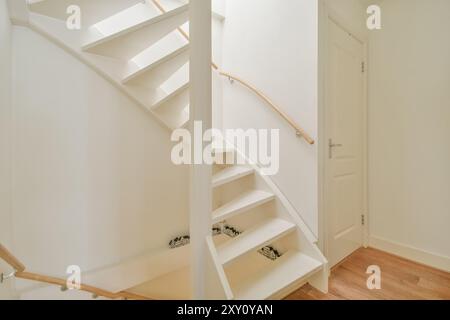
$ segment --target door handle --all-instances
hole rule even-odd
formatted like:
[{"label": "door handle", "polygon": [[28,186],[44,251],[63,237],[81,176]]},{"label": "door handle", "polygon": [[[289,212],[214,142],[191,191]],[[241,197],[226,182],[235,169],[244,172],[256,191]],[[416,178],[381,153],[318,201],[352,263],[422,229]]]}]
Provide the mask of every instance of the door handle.
[{"label": "door handle", "polygon": [[332,139],[329,139],[328,148],[329,146],[329,159],[332,159],[333,155],[332,154],[333,148],[337,147],[341,147],[344,145],[340,144],[337,144],[333,143]]}]

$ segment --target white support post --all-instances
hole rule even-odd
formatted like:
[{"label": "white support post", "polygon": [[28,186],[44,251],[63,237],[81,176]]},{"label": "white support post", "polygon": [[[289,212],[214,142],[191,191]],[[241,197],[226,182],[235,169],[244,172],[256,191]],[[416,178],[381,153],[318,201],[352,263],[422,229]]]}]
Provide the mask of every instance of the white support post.
[{"label": "white support post", "polygon": [[[199,141],[200,137],[194,136],[194,121],[201,121],[204,131],[212,127],[212,82],[211,61],[212,57],[211,20],[211,0],[190,0],[190,86],[190,125],[192,137],[192,147],[197,147],[194,141]],[[190,183],[190,212],[191,264],[193,299],[208,299],[205,294],[206,282],[205,271],[207,263],[207,254],[206,237],[211,234],[212,221],[211,217],[212,209],[212,197],[211,187],[212,171],[211,166],[203,164],[193,164],[191,168]]]}]

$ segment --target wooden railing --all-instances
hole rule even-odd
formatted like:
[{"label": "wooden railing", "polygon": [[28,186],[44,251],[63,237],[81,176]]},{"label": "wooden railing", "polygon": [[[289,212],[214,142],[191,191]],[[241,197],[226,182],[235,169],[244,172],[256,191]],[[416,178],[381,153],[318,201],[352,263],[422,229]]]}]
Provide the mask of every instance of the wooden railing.
[{"label": "wooden railing", "polygon": [[[270,99],[259,90],[252,85],[246,81],[238,77],[224,71],[220,70],[218,66],[213,62],[211,62],[211,66],[222,76],[224,76],[231,80],[234,80],[240,83],[245,87],[252,91],[259,97],[263,100],[291,126],[295,131],[297,135],[304,138],[309,144],[313,145],[315,142],[314,140],[305,130],[295,123],[295,121],[282,111],[282,109],[278,106]],[[152,0],[155,6],[163,13],[167,12],[158,0]],[[189,42],[189,35],[180,27],[176,28],[184,38]]]},{"label": "wooden railing", "polygon": [[247,82],[238,77],[223,71],[219,71],[219,74],[226,77],[231,80],[234,80],[240,83],[244,86],[252,91],[259,97],[263,100],[277,113],[286,121],[290,124],[289,125],[295,129],[297,135],[303,137],[309,144],[313,145],[315,142],[310,136],[287,115],[270,99],[259,90]]},{"label": "wooden railing", "polygon": [[[0,244],[0,258],[3,260],[14,269],[13,276],[17,278],[34,281],[59,286],[64,290],[67,290],[67,281],[63,279],[34,273],[26,272],[25,267],[12,253],[7,250],[7,248]],[[124,291],[116,293],[111,292],[92,286],[84,284],[80,284],[80,291],[84,291],[90,293],[95,297],[103,297],[111,299],[121,299],[144,300],[148,300],[148,298],[143,296]]]},{"label": "wooden railing", "polygon": [[8,249],[1,244],[0,245],[0,258],[1,258],[7,263],[15,270],[19,272],[21,272],[25,270],[25,266],[10,252],[7,250]]}]

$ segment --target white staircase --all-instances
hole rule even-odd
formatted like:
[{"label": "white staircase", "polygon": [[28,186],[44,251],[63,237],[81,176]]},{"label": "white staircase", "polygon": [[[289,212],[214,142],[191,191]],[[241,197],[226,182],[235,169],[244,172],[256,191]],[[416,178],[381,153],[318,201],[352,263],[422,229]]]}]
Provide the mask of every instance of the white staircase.
[{"label": "white staircase", "polygon": [[[31,0],[28,6],[30,13],[27,25],[57,44],[85,63],[150,112],[169,129],[181,128],[189,121],[189,43],[178,31],[179,26],[187,31],[188,7],[184,2],[172,0],[159,0],[168,10],[164,14],[151,1],[123,0]],[[229,165],[214,165],[214,173],[211,187],[213,191],[212,223],[221,225],[223,234],[213,238],[211,248],[212,265],[219,276],[221,285],[228,299],[266,299],[281,298],[304,283],[309,282],[322,291],[327,291],[327,262],[316,245],[316,240],[293,208],[270,179],[260,174],[259,168],[255,166]],[[188,261],[179,264],[179,257],[170,259],[178,264],[169,266],[144,257],[114,268],[110,268],[103,274],[91,276],[90,281],[114,292],[125,290],[153,298],[191,298]],[[67,5],[80,5],[83,15],[82,30],[67,30],[65,23]],[[279,256],[273,261],[259,251],[268,246],[277,250]],[[224,234],[227,226],[231,226],[238,236],[231,237]],[[120,283],[108,285],[108,279],[120,275]],[[172,249],[181,252],[185,256],[186,250]],[[161,257],[167,257],[167,251]]]},{"label": "white staircase", "polygon": [[[215,209],[212,214],[213,224],[221,223],[223,229],[226,224],[243,233],[232,237],[223,234],[213,237],[211,252],[219,275],[222,274],[221,283],[228,299],[244,299],[249,300],[282,298],[308,281],[321,291],[327,291],[327,262],[315,244],[315,239],[286,200],[266,177],[262,176],[256,167],[215,165],[213,181],[213,197]],[[191,295],[189,283],[189,265],[178,270],[161,276],[128,291],[142,295],[148,295],[158,299],[176,298],[181,299],[189,299]],[[273,260],[262,254],[261,249],[269,246],[275,248],[281,256]],[[173,296],[167,291],[166,286],[180,288]]]},{"label": "white staircase", "polygon": [[[229,287],[235,299],[268,299],[281,298],[299,286],[309,281],[321,291],[327,291],[327,279],[326,260],[317,247],[313,236],[284,197],[268,178],[262,175],[257,167],[229,166],[216,165],[218,173],[213,176],[213,197],[215,209],[212,214],[213,222],[217,223],[221,222],[233,227],[242,233],[233,238],[228,237],[224,239],[218,238],[214,239],[217,256],[217,263],[222,267],[226,277],[225,287]],[[280,256],[273,260],[261,253],[261,248],[274,248]],[[219,177],[223,179],[221,184],[217,183]]]}]

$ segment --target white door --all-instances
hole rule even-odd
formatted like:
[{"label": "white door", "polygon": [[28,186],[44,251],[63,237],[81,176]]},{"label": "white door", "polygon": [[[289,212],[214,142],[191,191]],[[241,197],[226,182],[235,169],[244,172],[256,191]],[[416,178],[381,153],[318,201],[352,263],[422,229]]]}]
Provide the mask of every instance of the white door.
[{"label": "white door", "polygon": [[364,63],[364,45],[330,19],[328,25],[328,63],[327,70],[325,131],[327,139],[327,152],[325,164],[325,208],[327,217],[328,235],[328,257],[331,267],[362,246],[363,232],[362,223],[363,207],[363,163],[364,159],[363,155],[364,79]]}]

